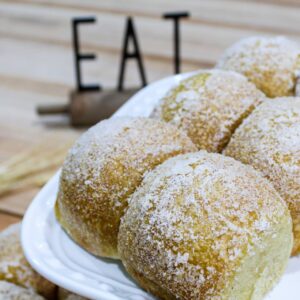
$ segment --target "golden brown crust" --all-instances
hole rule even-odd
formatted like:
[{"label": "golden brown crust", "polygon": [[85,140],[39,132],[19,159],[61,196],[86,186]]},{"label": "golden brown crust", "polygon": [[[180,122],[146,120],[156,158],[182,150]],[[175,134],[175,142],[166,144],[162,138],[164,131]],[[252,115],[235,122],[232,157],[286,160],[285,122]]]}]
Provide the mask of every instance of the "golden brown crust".
[{"label": "golden brown crust", "polygon": [[118,258],[117,247],[117,236],[120,219],[127,207],[127,199],[140,183],[145,172],[149,171],[168,158],[181,153],[196,151],[195,147],[189,138],[174,127],[161,121],[144,118],[115,118],[100,122],[84,134],[75,144],[70,151],[63,166],[60,182],[60,188],[56,205],[56,216],[63,227],[77,243],[95,255]]},{"label": "golden brown crust", "polygon": [[34,290],[48,299],[55,299],[56,293],[56,286],[52,283],[47,280],[33,270],[26,260],[24,256],[22,248],[20,242],[20,224],[18,223],[7,228],[7,229],[0,233],[0,280],[4,280],[18,285],[23,287],[32,289]]},{"label": "golden brown crust", "polygon": [[199,149],[203,149],[212,152],[220,152],[228,142],[232,133],[241,122],[254,108],[259,103],[265,98],[264,94],[261,92],[243,76],[235,72],[216,70],[205,70],[180,82],[178,86],[174,87],[160,102],[153,112],[153,117],[169,122],[186,131],[188,135]]},{"label": "golden brown crust", "polygon": [[273,37],[269,38],[265,37],[251,37],[240,40],[224,52],[223,56],[215,67],[226,70],[232,70],[240,73],[244,75],[269,97],[290,96],[294,95],[295,84],[296,78],[296,74],[299,70],[300,64],[300,48],[298,44],[289,40],[284,37]]},{"label": "golden brown crust", "polygon": [[[289,257],[292,245],[292,228],[291,219],[287,206],[270,183],[252,168],[227,157],[202,151],[196,153],[180,155],[165,162],[145,177],[142,184],[130,198],[128,210],[122,219],[118,239],[118,248],[123,262],[128,272],[147,290],[164,299],[244,299],[261,299],[274,285],[283,272]],[[270,262],[276,258],[276,264]]]},{"label": "golden brown crust", "polygon": [[251,165],[258,170],[271,181],[276,189],[287,202],[292,216],[294,228],[294,245],[293,254],[300,254],[300,98],[285,97],[269,100],[259,106],[243,123],[236,131],[227,147],[224,151],[224,154]]},{"label": "golden brown crust", "polygon": [[60,287],[59,286],[58,295],[58,300],[87,300],[89,299],[80,296],[76,294],[70,292]]}]

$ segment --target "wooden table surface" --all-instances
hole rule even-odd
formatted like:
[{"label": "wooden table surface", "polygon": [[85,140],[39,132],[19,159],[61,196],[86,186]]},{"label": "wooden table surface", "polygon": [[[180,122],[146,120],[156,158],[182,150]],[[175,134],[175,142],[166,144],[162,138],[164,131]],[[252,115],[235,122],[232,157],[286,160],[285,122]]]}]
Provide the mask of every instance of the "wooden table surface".
[{"label": "wooden table surface", "polygon": [[[76,16],[96,16],[97,24],[84,26],[80,29],[82,50],[97,53],[97,61],[83,63],[84,82],[100,82],[104,88],[116,86],[125,21],[125,16],[133,15],[144,60],[148,83],[173,73],[172,59],[173,49],[172,41],[173,23],[160,18],[164,12],[188,10],[192,16],[187,20],[182,21],[181,27],[182,37],[182,72],[212,67],[224,49],[240,38],[253,35],[285,35],[300,42],[300,0],[294,0],[230,0],[185,1],[139,0],[118,1],[114,0],[48,0],[0,0],[0,162],[4,162],[15,155],[40,144],[46,144],[49,149],[56,149],[59,145],[59,139],[74,140],[81,132],[69,127],[66,118],[42,119],[35,114],[36,104],[67,103],[69,93],[74,86],[74,72],[70,20]],[[38,192],[38,188],[27,188],[20,191],[8,194],[0,198],[0,229],[20,220],[32,198]],[[135,63],[129,62],[126,76],[126,86],[136,86],[140,83]],[[52,136],[59,137],[57,142]]]}]

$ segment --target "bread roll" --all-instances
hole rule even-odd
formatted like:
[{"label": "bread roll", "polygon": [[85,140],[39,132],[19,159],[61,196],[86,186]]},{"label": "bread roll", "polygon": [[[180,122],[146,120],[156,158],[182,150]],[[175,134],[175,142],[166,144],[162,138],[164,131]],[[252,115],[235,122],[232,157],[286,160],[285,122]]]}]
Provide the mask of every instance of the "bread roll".
[{"label": "bread roll", "polygon": [[127,270],[140,285],[161,299],[203,300],[208,299],[230,299],[255,300],[262,299],[278,280],[284,271],[292,248],[292,226],[291,219],[287,206],[270,183],[251,167],[219,154],[210,154],[202,150],[201,152],[177,156],[168,160],[146,176],[142,184],[129,200],[129,207],[121,222],[118,248],[123,262]]},{"label": "bread roll", "polygon": [[120,219],[123,215],[127,207],[127,200],[141,182],[143,175],[168,158],[178,154],[197,150],[187,135],[179,131],[173,126],[160,121],[146,118],[115,118],[100,122],[83,134],[71,149],[63,165],[60,181],[60,186],[56,204],[56,217],[68,234],[82,247],[95,255],[114,258],[118,258],[117,247],[117,237]]},{"label": "bread roll", "polygon": [[292,216],[294,228],[294,242],[293,255],[300,254],[300,98],[286,97],[266,101],[255,110],[243,123],[236,131],[224,152],[224,154],[251,165],[258,170],[260,170],[265,177],[269,179],[282,197],[287,202]]},{"label": "bread roll", "polygon": [[46,299],[37,294],[32,290],[27,289],[5,281],[0,281],[0,299],[3,300],[44,300]]},{"label": "bread roll", "polygon": [[68,291],[60,287],[58,293],[58,300],[88,300],[88,299],[75,294]]},{"label": "bread roll", "polygon": [[226,70],[232,70],[240,73],[244,75],[269,97],[289,96],[294,94],[297,73],[299,72],[300,62],[300,45],[284,37],[250,37],[241,40],[236,43],[226,51],[217,64],[216,67]]},{"label": "bread roll", "polygon": [[24,256],[22,248],[20,242],[20,223],[12,225],[2,232],[0,234],[0,281],[7,281],[23,287],[31,289],[42,295],[48,299],[55,299],[56,295],[56,286],[44,278],[31,268]]},{"label": "bread roll", "polygon": [[218,70],[205,70],[182,81],[176,86],[163,98],[155,109],[152,115],[154,117],[169,122],[186,131],[188,135],[199,149],[203,149],[212,152],[220,152],[228,142],[232,133],[241,122],[265,96],[251,83],[243,76],[238,73]]}]

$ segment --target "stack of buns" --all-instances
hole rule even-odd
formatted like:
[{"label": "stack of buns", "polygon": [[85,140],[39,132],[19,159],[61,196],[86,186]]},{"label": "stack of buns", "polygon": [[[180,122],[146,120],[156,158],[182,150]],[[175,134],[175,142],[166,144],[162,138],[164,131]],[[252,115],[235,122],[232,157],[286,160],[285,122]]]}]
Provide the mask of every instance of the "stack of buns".
[{"label": "stack of buns", "polygon": [[[55,207],[56,218],[71,238],[87,251],[100,257],[121,259],[128,273],[145,289],[161,299],[230,299],[261,300],[275,285],[283,274],[290,255],[300,254],[300,98],[292,97],[296,90],[300,48],[297,44],[284,38],[253,38],[244,39],[227,50],[217,65],[216,69],[200,71],[171,88],[155,107],[149,118],[116,117],[102,121],[84,133],[70,150],[61,170],[59,191]],[[10,282],[15,283],[20,279],[13,273]],[[0,291],[9,287],[1,286]]]}]

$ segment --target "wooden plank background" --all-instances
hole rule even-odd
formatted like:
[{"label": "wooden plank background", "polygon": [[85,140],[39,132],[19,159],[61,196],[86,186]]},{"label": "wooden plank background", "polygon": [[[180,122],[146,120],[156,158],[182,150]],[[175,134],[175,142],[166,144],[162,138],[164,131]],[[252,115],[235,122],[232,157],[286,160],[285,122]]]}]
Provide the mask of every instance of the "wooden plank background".
[{"label": "wooden plank background", "polygon": [[[40,144],[47,144],[50,149],[57,149],[60,139],[73,140],[81,133],[69,127],[65,118],[55,119],[61,121],[60,125],[50,120],[41,120],[35,113],[36,104],[48,103],[65,103],[71,90],[74,86],[74,76],[70,21],[72,17],[94,15],[98,22],[94,25],[81,26],[81,34],[82,50],[96,53],[98,57],[96,61],[83,63],[84,82],[100,82],[105,87],[112,87],[116,86],[120,57],[120,52],[126,16],[133,16],[145,64],[147,79],[151,82],[171,74],[173,70],[172,59],[172,23],[161,18],[163,12],[188,10],[192,15],[189,19],[182,21],[182,72],[212,67],[225,48],[241,38],[253,35],[285,35],[300,42],[300,0],[294,0],[221,0],[193,1],[129,0],[125,1],[107,0],[51,0],[0,0],[0,162],[3,162],[17,154]],[[17,193],[9,194],[0,198],[0,229],[19,220],[38,189],[29,188]],[[126,74],[126,86],[135,86],[140,83],[135,64],[130,62]]]}]

